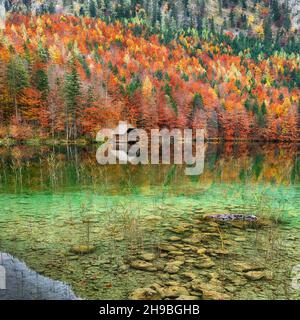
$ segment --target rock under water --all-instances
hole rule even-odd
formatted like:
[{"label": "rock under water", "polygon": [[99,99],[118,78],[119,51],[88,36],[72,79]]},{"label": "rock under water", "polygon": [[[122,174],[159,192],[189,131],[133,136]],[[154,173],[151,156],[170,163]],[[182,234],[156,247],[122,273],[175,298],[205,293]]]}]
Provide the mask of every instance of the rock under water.
[{"label": "rock under water", "polygon": [[216,214],[214,215],[208,215],[206,218],[222,221],[242,221],[255,222],[259,219],[254,215],[235,214]]}]

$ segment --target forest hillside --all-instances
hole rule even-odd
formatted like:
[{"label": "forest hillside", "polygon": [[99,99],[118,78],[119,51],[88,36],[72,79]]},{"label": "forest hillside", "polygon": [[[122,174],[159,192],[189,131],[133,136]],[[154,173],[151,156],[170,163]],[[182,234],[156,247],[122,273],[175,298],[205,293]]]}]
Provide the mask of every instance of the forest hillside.
[{"label": "forest hillside", "polygon": [[171,1],[78,1],[66,0],[62,1],[2,1],[6,17],[5,24],[0,33],[0,140],[60,139],[73,140],[81,138],[94,139],[97,131],[101,128],[114,125],[120,120],[128,120],[134,125],[148,129],[156,127],[181,128],[204,128],[207,138],[271,140],[289,141],[299,139],[300,49],[296,3],[292,10],[289,1],[262,1]]}]

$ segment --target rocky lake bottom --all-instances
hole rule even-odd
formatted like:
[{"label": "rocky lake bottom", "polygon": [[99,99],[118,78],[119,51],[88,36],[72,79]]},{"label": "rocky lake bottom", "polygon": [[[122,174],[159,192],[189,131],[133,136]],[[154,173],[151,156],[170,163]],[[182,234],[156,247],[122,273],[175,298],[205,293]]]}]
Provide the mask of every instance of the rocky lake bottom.
[{"label": "rocky lake bottom", "polygon": [[185,215],[180,214],[183,209],[170,205],[160,206],[152,208],[147,215],[138,218],[130,215],[121,207],[115,208],[119,217],[118,222],[103,224],[97,215],[90,215],[83,218],[27,219],[26,226],[20,221],[7,220],[1,234],[1,248],[23,260],[35,271],[47,277],[69,284],[76,294],[83,299],[188,299],[300,299],[300,292],[292,288],[292,269],[300,262],[300,227],[295,227],[286,223],[282,224],[270,219],[261,218],[256,221],[219,221],[206,216],[200,206],[185,207]]},{"label": "rocky lake bottom", "polygon": [[[0,148],[0,252],[11,255],[18,266],[24,262],[24,274],[19,275],[12,283],[23,284],[29,281],[33,292],[31,298],[38,299],[54,298],[43,294],[44,285],[50,285],[54,280],[59,289],[57,298],[99,299],[103,300],[126,299],[213,299],[300,299],[300,214],[300,164],[297,145],[234,145],[208,144],[206,152],[204,171],[199,177],[186,177],[182,166],[100,166],[95,163],[95,148],[71,149],[17,146],[9,148]],[[29,298],[20,291],[5,298]],[[61,295],[60,288],[66,288],[68,295]],[[243,216],[251,218],[242,221]]]}]

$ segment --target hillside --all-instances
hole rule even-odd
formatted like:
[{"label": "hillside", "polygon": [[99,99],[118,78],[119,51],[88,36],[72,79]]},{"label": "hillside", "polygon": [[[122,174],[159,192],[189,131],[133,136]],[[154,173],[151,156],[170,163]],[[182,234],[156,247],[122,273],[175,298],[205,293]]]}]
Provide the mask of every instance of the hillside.
[{"label": "hillside", "polygon": [[115,124],[122,119],[147,129],[155,127],[205,128],[207,138],[278,140],[294,140],[298,138],[297,126],[300,90],[300,54],[275,51],[268,58],[265,54],[252,55],[249,48],[236,55],[231,36],[220,36],[203,30],[204,37],[183,35],[167,44],[163,43],[158,35],[150,35],[147,28],[141,28],[140,24],[128,23],[125,27],[122,23],[108,24],[99,19],[95,19],[61,15],[45,15],[34,17],[26,15],[13,14],[8,17],[5,30],[0,33],[0,96],[1,118],[0,139],[56,138],[71,140],[83,137],[93,139],[100,128]]},{"label": "hillside", "polygon": [[241,32],[260,33],[265,20],[270,16],[274,32],[282,29],[289,33],[299,29],[300,15],[300,0],[266,0],[262,1],[252,0],[167,0],[92,0],[86,1],[80,0],[76,1],[72,0],[1,0],[8,12],[17,12],[25,14],[30,12],[34,14],[52,13],[60,13],[78,15],[86,15],[92,17],[98,17],[109,21],[113,21],[117,19],[130,19],[141,18],[146,20],[149,26],[161,30],[165,28],[169,29],[179,29],[191,28],[200,29],[204,25],[208,26],[214,24],[213,27],[219,30],[231,30],[235,32]]}]

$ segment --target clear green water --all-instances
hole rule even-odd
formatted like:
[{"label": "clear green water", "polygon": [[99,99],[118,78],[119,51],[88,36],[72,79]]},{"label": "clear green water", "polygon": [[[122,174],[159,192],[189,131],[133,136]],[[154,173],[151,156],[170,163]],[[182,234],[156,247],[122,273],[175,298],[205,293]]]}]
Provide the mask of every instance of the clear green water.
[{"label": "clear green water", "polygon": [[[297,145],[262,145],[254,144],[208,144],[206,149],[205,168],[203,175],[191,178],[184,175],[184,166],[99,166],[95,160],[96,147],[40,147],[16,146],[9,148],[0,147],[0,251],[9,253],[24,261],[34,270],[53,279],[63,281],[71,285],[76,294],[83,298],[104,299],[128,299],[135,289],[159,285],[166,298],[176,298],[179,294],[170,295],[167,289],[176,288],[196,298],[267,299],[300,299],[300,290],[292,288],[293,268],[300,263],[300,205],[300,157]],[[237,213],[254,214],[269,222],[263,226],[222,224],[203,219],[204,214]],[[262,279],[251,280],[242,267],[237,267],[237,263],[252,264],[253,270],[260,269]],[[89,245],[95,247],[95,251],[86,255],[73,254],[69,249],[79,245]],[[138,270],[132,266],[136,260],[145,261],[144,252],[154,254],[146,270]],[[181,261],[179,271],[168,273],[167,265]],[[161,244],[169,244],[176,248],[171,251],[161,250]],[[184,275],[191,271],[196,278],[192,281]],[[203,259],[209,260],[210,264],[201,266]],[[200,249],[205,249],[206,253],[196,253]]]}]

